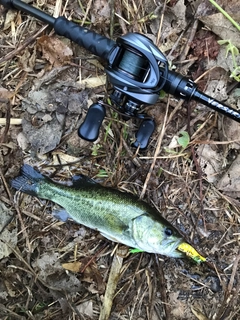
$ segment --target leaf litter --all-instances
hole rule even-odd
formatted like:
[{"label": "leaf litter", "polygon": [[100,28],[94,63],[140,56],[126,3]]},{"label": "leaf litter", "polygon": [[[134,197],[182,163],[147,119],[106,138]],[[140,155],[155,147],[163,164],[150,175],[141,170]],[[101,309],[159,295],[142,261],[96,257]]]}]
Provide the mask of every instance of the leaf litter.
[{"label": "leaf litter", "polygon": [[[98,98],[105,96],[105,74],[98,65],[90,63],[95,57],[78,46],[45,31],[38,35],[38,42],[35,35],[42,25],[23,14],[11,13],[0,7],[4,18],[0,35],[0,66],[1,78],[0,101],[0,132],[1,138],[0,153],[1,173],[0,196],[2,223],[5,227],[1,234],[3,256],[0,262],[1,281],[0,314],[3,319],[152,319],[238,319],[240,315],[239,304],[239,151],[239,124],[215,114],[206,108],[189,102],[192,111],[189,125],[187,118],[187,109],[179,104],[171,97],[167,118],[166,113],[167,97],[147,109],[148,113],[156,116],[158,127],[152,137],[147,151],[138,153],[129,146],[138,124],[131,121],[116,120],[116,116],[109,110],[97,143],[92,143],[80,140],[76,132],[90,104]],[[165,54],[170,54],[173,66],[195,79],[205,73],[198,81],[200,88],[219,99],[228,100],[231,105],[239,108],[239,96],[236,89],[231,91],[229,74],[233,71],[231,56],[226,56],[226,48],[216,45],[218,39],[230,40],[238,46],[237,38],[240,34],[222,18],[208,2],[196,1],[189,3],[181,1],[168,3],[143,1],[82,1],[80,6],[77,0],[63,7],[60,2],[45,0],[40,7],[51,14],[58,6],[68,16],[107,36],[112,33],[114,39],[125,32],[140,32],[149,36]],[[143,253],[130,254],[125,252],[128,248],[109,242],[96,232],[70,222],[64,223],[55,220],[51,214],[55,209],[52,203],[17,193],[13,201],[13,190],[9,190],[9,180],[16,176],[23,161],[40,168],[45,174],[63,182],[70,181],[72,177],[82,173],[90,177],[97,177],[101,183],[137,194],[161,210],[161,214],[176,226],[203,256],[208,256],[207,264],[198,266],[187,260],[175,260]],[[239,3],[233,0],[222,4],[227,11],[237,17]],[[184,152],[177,140],[185,131],[191,139],[184,142]],[[7,131],[5,125],[9,119],[9,115],[22,126],[11,125]],[[195,29],[191,19],[196,19],[194,7],[202,23]],[[23,46],[20,53],[14,53],[15,44]],[[27,28],[17,28],[23,21]],[[113,7],[117,14],[112,21]],[[192,36],[191,46],[187,43]],[[8,250],[3,243],[9,243]],[[169,151],[171,140],[173,148]]]}]

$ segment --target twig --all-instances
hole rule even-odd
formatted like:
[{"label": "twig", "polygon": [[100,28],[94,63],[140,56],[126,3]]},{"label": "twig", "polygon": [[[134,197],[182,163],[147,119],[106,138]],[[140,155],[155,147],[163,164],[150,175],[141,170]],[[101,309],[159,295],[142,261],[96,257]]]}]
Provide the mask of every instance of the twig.
[{"label": "twig", "polygon": [[166,281],[164,277],[163,264],[163,262],[159,262],[158,257],[158,255],[155,255],[155,260],[157,267],[158,277],[160,282],[161,294],[161,299],[163,303],[163,305],[165,312],[165,318],[166,320],[171,319],[170,315],[171,311],[168,303],[168,299],[167,297],[165,285]]},{"label": "twig", "polygon": [[103,304],[100,314],[99,320],[108,320],[110,315],[114,297],[119,278],[120,277],[123,260],[122,254],[121,253],[121,249],[120,250],[119,248],[114,256],[111,267],[109,276],[105,293],[104,297]]},{"label": "twig", "polygon": [[0,170],[0,176],[2,180],[4,186],[10,200],[12,200],[12,195],[9,189],[8,185],[2,172],[1,167]]},{"label": "twig", "polygon": [[0,64],[1,64],[12,59],[20,52],[24,49],[38,37],[48,26],[49,25],[45,25],[35,34],[31,36],[25,41],[24,41],[22,45],[12,51],[2,58],[0,60]]},{"label": "twig", "polygon": [[229,295],[231,295],[232,289],[233,289],[234,279],[237,273],[237,269],[240,258],[240,252],[235,259],[234,263],[233,264],[232,272],[228,285],[227,290]]},{"label": "twig", "polygon": [[[239,289],[238,278],[238,274],[237,269],[239,262],[240,258],[240,254],[238,254],[233,264],[232,273],[226,290],[225,291],[224,299],[215,318],[217,320],[225,319],[227,318],[227,314],[229,314],[232,308],[233,299],[237,297],[235,296],[238,295]],[[236,288],[233,292],[233,288],[234,280],[236,281],[237,285],[236,284]],[[236,276],[236,280],[235,278]]]},{"label": "twig", "polygon": [[63,0],[57,0],[55,6],[54,10],[53,17],[57,18],[60,14],[61,13],[62,1]]},{"label": "twig", "polygon": [[[21,125],[22,123],[22,119],[16,118],[10,118],[10,125]],[[7,123],[7,122],[6,118],[0,118],[0,125],[6,125]]]},{"label": "twig", "polygon": [[6,105],[6,111],[5,126],[4,131],[0,139],[0,143],[5,143],[6,141],[8,131],[10,127],[10,121],[11,113],[10,108],[10,104],[9,101]]},{"label": "twig", "polygon": [[86,264],[83,265],[85,266],[82,266],[79,272],[83,274],[88,266],[91,264],[92,264],[93,261],[96,260],[96,259],[102,251],[106,248],[108,244],[106,242],[89,260]]},{"label": "twig", "polygon": [[128,24],[128,21],[122,18],[121,5],[119,1],[117,1],[116,4],[116,10],[115,14],[119,19],[119,23],[124,34],[126,34],[128,31],[126,25],[127,22]]},{"label": "twig", "polygon": [[160,36],[162,32],[162,29],[163,19],[166,7],[167,1],[168,0],[165,0],[164,3],[162,12],[160,22],[159,28],[156,41],[156,45],[159,46]]},{"label": "twig", "polygon": [[111,40],[113,38],[114,28],[114,22],[115,12],[115,8],[114,3],[115,5],[115,0],[110,0],[110,36]]},{"label": "twig", "polygon": [[[123,139],[122,138],[122,143],[129,156],[132,160],[132,161],[138,168],[141,167],[142,163],[141,165],[141,160],[134,156],[134,155],[127,142]],[[113,122],[112,123],[112,127],[113,127],[115,132],[118,133],[119,133],[119,129],[117,125]]]},{"label": "twig", "polygon": [[193,24],[190,35],[186,44],[183,51],[180,56],[179,59],[180,61],[185,60],[191,46],[191,44],[195,36],[197,30],[198,24],[198,19],[195,19],[193,23]]},{"label": "twig", "polygon": [[163,123],[161,132],[158,138],[157,145],[154,155],[152,163],[146,178],[141,194],[140,197],[141,200],[144,197],[148,183],[150,179],[152,173],[160,150],[162,141],[164,135],[167,122],[168,112],[170,100],[168,97],[168,100],[166,108],[165,115]]},{"label": "twig", "polygon": [[87,16],[91,7],[92,3],[92,0],[90,0],[88,3],[85,14],[84,15],[81,25],[82,26],[83,26],[87,18]]}]

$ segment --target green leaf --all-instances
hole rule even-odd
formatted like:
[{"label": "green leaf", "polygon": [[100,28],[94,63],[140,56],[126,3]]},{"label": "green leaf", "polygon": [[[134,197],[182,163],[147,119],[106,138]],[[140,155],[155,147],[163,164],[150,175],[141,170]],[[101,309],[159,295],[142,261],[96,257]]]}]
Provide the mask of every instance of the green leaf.
[{"label": "green leaf", "polygon": [[166,96],[166,92],[162,90],[161,89],[159,96],[160,99],[164,98]]},{"label": "green leaf", "polygon": [[218,44],[222,45],[227,44],[229,44],[229,40],[218,40],[218,42],[217,40]]},{"label": "green leaf", "polygon": [[107,178],[108,177],[108,173],[103,169],[100,169],[98,175],[97,173],[96,177],[101,178]]},{"label": "green leaf", "polygon": [[233,71],[230,76],[230,78],[234,78],[237,82],[240,82],[240,66],[237,66]]},{"label": "green leaf", "polygon": [[93,144],[92,148],[92,152],[91,155],[96,156],[98,155],[98,151],[101,147],[101,145],[99,144]]},{"label": "green leaf", "polygon": [[181,130],[180,135],[177,140],[178,142],[182,147],[184,150],[187,147],[190,141],[190,138],[188,132],[184,131],[182,131]]},{"label": "green leaf", "polygon": [[144,251],[136,248],[134,249],[130,249],[129,252],[131,253],[135,253],[144,252]]}]

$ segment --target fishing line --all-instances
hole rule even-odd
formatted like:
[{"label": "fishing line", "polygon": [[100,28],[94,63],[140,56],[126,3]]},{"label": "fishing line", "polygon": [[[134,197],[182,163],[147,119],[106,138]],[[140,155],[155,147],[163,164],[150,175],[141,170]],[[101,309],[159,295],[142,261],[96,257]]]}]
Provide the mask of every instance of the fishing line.
[{"label": "fishing line", "polygon": [[148,61],[142,55],[138,55],[140,54],[133,51],[133,52],[129,50],[125,50],[122,55],[120,61],[118,68],[119,70],[124,72],[131,76],[134,79],[140,81],[146,73],[149,67]]}]

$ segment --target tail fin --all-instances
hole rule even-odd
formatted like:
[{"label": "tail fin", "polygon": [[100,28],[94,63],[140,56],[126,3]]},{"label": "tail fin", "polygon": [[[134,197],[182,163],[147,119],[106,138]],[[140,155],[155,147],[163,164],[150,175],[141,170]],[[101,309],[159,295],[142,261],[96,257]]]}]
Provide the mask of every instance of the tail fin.
[{"label": "tail fin", "polygon": [[14,188],[30,195],[37,196],[38,194],[38,188],[40,181],[44,181],[45,177],[34,169],[34,168],[26,164],[24,164],[21,169],[21,174],[11,181],[11,186]]}]

